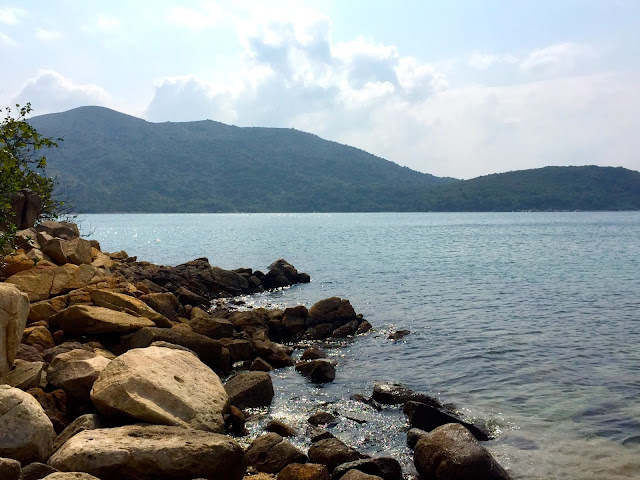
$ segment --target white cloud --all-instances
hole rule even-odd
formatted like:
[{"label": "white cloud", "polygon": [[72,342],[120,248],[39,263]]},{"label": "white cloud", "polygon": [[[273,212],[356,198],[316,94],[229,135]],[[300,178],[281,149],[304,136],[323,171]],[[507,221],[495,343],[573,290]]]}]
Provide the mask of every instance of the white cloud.
[{"label": "white cloud", "polygon": [[3,43],[9,46],[13,46],[17,45],[17,42],[12,38],[5,34],[1,32],[0,33],[0,43]]},{"label": "white cloud", "polygon": [[526,73],[562,73],[571,72],[579,61],[594,54],[594,50],[588,46],[569,42],[567,43],[557,44],[532,51],[524,58],[520,64],[520,69]]},{"label": "white cloud", "polygon": [[513,55],[509,54],[502,55],[474,53],[470,58],[468,62],[469,66],[477,70],[487,70],[495,65],[502,64],[514,64],[518,62],[518,58]]},{"label": "white cloud", "polygon": [[26,10],[18,8],[7,7],[5,8],[0,8],[0,23],[10,25],[15,25],[19,23],[22,17],[26,16]]},{"label": "white cloud", "polygon": [[83,26],[82,30],[89,33],[102,32],[107,32],[105,33],[113,32],[122,31],[122,25],[119,19],[105,14],[100,14],[93,20],[88,24]]},{"label": "white cloud", "polygon": [[56,71],[48,70],[41,70],[37,76],[27,81],[14,100],[17,103],[23,104],[30,102],[33,106],[36,114],[41,114],[62,111],[85,105],[107,105],[112,100],[105,90],[99,86],[88,84],[83,85],[75,84]]},{"label": "white cloud", "polygon": [[36,38],[43,41],[50,41],[59,39],[63,36],[61,32],[55,31],[46,30],[41,28],[37,28],[35,34]]},{"label": "white cloud", "polygon": [[225,13],[221,7],[212,2],[205,2],[200,9],[185,7],[173,7],[167,10],[165,17],[168,22],[175,25],[179,25],[191,29],[201,29],[210,27],[221,21]]}]

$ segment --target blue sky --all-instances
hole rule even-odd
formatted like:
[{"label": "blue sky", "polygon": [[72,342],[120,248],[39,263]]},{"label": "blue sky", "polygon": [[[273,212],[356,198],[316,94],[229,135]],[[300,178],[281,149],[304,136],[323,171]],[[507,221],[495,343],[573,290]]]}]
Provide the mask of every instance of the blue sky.
[{"label": "blue sky", "polygon": [[102,105],[152,121],[187,121],[207,118],[241,126],[292,127],[359,148],[423,172],[460,178],[549,165],[613,165],[640,170],[640,4],[637,0],[477,1],[303,1],[138,1],[83,2],[71,0],[21,2],[0,0],[0,106],[31,102],[36,114],[64,111],[82,105]]}]

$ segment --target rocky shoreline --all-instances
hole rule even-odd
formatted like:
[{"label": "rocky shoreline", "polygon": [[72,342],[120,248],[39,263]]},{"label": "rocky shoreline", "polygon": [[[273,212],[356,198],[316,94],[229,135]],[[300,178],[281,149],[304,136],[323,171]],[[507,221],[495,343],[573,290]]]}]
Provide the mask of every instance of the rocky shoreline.
[{"label": "rocky shoreline", "polygon": [[[210,309],[211,301],[309,282],[311,278],[280,258],[265,273],[244,267],[231,271],[211,266],[205,257],[172,268],[139,261],[123,252],[103,253],[98,242],[82,239],[75,224],[46,221],[17,235],[18,252],[0,261],[0,479],[161,479],[398,480],[409,477],[394,457],[370,458],[336,438],[331,431],[333,414],[321,410],[309,418],[306,432],[296,432],[291,426],[274,420],[245,448],[241,439],[247,434],[245,423],[253,408],[270,406],[274,396],[271,370],[292,367],[312,383],[332,382],[341,367],[313,342],[350,338],[367,333],[372,327],[346,300],[335,297],[322,300],[307,309],[304,305],[283,309],[254,308],[241,311],[225,307]],[[370,397],[352,397],[376,410],[402,404],[410,428],[406,441],[414,450],[414,462],[421,479],[510,479],[479,442],[491,438],[482,427],[465,421],[450,407],[399,385],[375,384]],[[288,439],[304,435],[311,446],[304,452]]]}]

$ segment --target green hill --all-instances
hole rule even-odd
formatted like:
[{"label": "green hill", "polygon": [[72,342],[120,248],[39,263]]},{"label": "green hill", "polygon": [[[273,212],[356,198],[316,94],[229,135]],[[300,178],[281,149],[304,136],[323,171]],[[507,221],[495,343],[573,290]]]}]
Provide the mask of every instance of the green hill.
[{"label": "green hill", "polygon": [[241,128],[212,121],[152,123],[101,107],[82,107],[70,111],[35,117],[29,121],[43,135],[64,139],[59,148],[47,152],[49,173],[57,176],[77,212],[267,212],[450,211],[590,210],[640,210],[640,172],[621,168],[588,166],[576,167],[549,167],[490,175],[463,181],[420,173],[355,148],[324,140],[314,135],[290,129],[266,128]]},{"label": "green hill", "polygon": [[466,211],[583,210],[640,210],[640,172],[619,167],[573,166],[571,167],[548,167],[489,175],[455,183],[426,191],[419,201],[424,211]]},{"label": "green hill", "polygon": [[47,153],[50,174],[56,175],[80,212],[254,212],[361,211],[403,210],[403,198],[411,192],[455,181],[417,172],[351,147],[324,140],[314,135],[290,129],[264,128],[241,128],[212,121],[152,123],[100,107],[82,107],[66,112],[35,117],[29,122],[44,135],[64,138],[59,147]]}]

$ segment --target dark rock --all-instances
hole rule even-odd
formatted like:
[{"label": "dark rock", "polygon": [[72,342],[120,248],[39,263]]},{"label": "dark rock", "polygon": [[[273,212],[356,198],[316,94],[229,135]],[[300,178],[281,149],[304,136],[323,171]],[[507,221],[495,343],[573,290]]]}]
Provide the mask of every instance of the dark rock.
[{"label": "dark rock", "polygon": [[425,394],[417,393],[410,389],[400,384],[384,382],[376,382],[375,381],[371,398],[381,404],[388,405],[404,404],[409,401],[415,401],[427,404],[432,406],[435,408],[444,408],[442,404],[436,399]]},{"label": "dark rock", "polygon": [[14,218],[14,223],[19,230],[25,229],[33,227],[42,210],[42,200],[40,196],[29,188],[24,188],[10,195],[10,200]]},{"label": "dark rock", "polygon": [[382,410],[382,406],[377,402],[371,398],[370,397],[366,397],[361,394],[354,394],[350,396],[351,400],[360,402],[370,406],[375,409],[375,410],[380,411]]},{"label": "dark rock", "polygon": [[336,467],[332,475],[332,480],[340,480],[350,470],[357,470],[365,474],[377,476],[385,480],[403,480],[402,468],[398,461],[390,457],[381,457],[377,458],[368,458],[345,463]]},{"label": "dark rock", "polygon": [[407,446],[413,450],[418,441],[425,435],[430,432],[417,428],[411,428],[407,433]]},{"label": "dark rock", "polygon": [[62,432],[70,422],[67,403],[67,396],[64,390],[60,389],[50,392],[46,392],[40,388],[34,388],[26,391],[37,400],[43,408],[45,413],[52,423],[56,433]]},{"label": "dark rock", "polygon": [[250,367],[251,372],[252,371],[260,371],[267,372],[273,370],[273,366],[272,366],[267,362],[260,357],[256,357],[258,358],[255,358]]},{"label": "dark rock", "polygon": [[306,307],[302,305],[285,309],[282,319],[281,325],[284,336],[289,339],[293,338],[303,331],[305,330],[308,316],[308,311]]},{"label": "dark rock", "polygon": [[285,440],[279,435],[275,433],[268,433],[259,437],[250,445],[245,454],[249,465],[260,471],[276,474],[289,464],[296,463],[305,463],[307,459],[306,455],[299,450],[289,442]]},{"label": "dark rock", "polygon": [[315,443],[321,440],[330,438],[334,438],[334,435],[329,431],[319,427],[311,425],[309,425],[307,429],[306,436],[310,439],[311,443]]},{"label": "dark rock", "polygon": [[344,463],[366,458],[365,456],[336,438],[329,438],[313,443],[308,451],[309,460],[314,463],[318,463],[326,465],[330,472],[331,472],[338,466]]},{"label": "dark rock", "polygon": [[245,427],[246,419],[245,415],[239,408],[234,405],[230,405],[227,414],[227,421],[226,423],[229,430],[233,433],[240,436],[244,436],[247,432]]},{"label": "dark rock", "polygon": [[356,335],[360,335],[368,332],[372,329],[372,325],[366,320],[362,320],[359,325],[356,331]]},{"label": "dark rock", "polygon": [[239,373],[226,382],[224,386],[230,399],[230,403],[241,409],[256,407],[266,406],[270,405],[274,395],[273,385],[270,375],[265,372],[253,371]]},{"label": "dark rock", "polygon": [[282,437],[293,437],[297,436],[296,430],[292,427],[279,420],[271,420],[266,426],[266,431],[276,433]]},{"label": "dark rock", "polygon": [[315,303],[309,310],[309,319],[308,326],[314,326],[323,323],[327,323],[332,324],[334,329],[356,319],[356,313],[348,300],[336,297],[332,297]]},{"label": "dark rock", "polygon": [[0,479],[5,480],[19,480],[21,473],[21,463],[16,460],[8,458],[0,458]]},{"label": "dark rock", "polygon": [[479,444],[470,431],[460,424],[454,423],[440,426],[421,438],[416,445],[414,453],[414,463],[419,474],[424,478],[432,478],[440,480],[507,480],[511,477],[495,460],[486,449]]},{"label": "dark rock", "polygon": [[310,275],[302,272],[303,273],[299,273],[298,278],[299,283],[310,283],[311,279]]},{"label": "dark rock", "polygon": [[195,307],[191,312],[191,320],[188,324],[194,332],[215,339],[229,338],[233,336],[234,330],[233,324],[228,319],[217,317],[213,317],[198,307]]},{"label": "dark rock", "polygon": [[46,464],[35,462],[25,466],[22,470],[22,474],[19,480],[40,480],[51,474],[60,471]]},{"label": "dark rock", "polygon": [[307,421],[310,424],[315,426],[333,424],[337,424],[337,416],[331,413],[322,411],[319,411],[309,417]]},{"label": "dark rock", "polygon": [[411,332],[408,330],[399,330],[390,334],[387,338],[392,340],[397,341],[403,338]]},{"label": "dark rock", "polygon": [[331,478],[325,465],[309,463],[303,464],[294,463],[286,466],[278,475],[277,480],[330,480]]},{"label": "dark rock", "polygon": [[240,361],[250,360],[254,358],[254,351],[252,345],[248,340],[226,338],[219,341],[229,350],[231,357],[233,363]]},{"label": "dark rock", "polygon": [[277,350],[272,353],[268,358],[268,362],[276,368],[283,368],[293,366],[295,365],[295,362],[290,355],[285,352],[281,350]]},{"label": "dark rock", "polygon": [[354,335],[357,330],[359,324],[357,320],[353,320],[337,328],[329,335],[333,338],[345,338],[349,336]]},{"label": "dark rock", "polygon": [[218,372],[227,373],[231,370],[231,359],[229,351],[217,340],[186,330],[169,329],[154,327],[144,327],[128,338],[127,345],[131,348],[144,348],[150,346],[152,342],[161,341],[171,343],[185,347],[196,353],[202,362]]},{"label": "dark rock", "polygon": [[466,427],[479,441],[485,441],[491,438],[488,432],[477,426],[465,421],[453,414],[427,404],[413,401],[405,402],[404,411],[408,416],[410,427],[422,429],[429,432],[440,426],[451,423],[457,423]]},{"label": "dark rock", "polygon": [[301,360],[310,360],[317,359],[326,358],[326,355],[320,348],[316,347],[308,347],[303,353],[301,357]]},{"label": "dark rock", "polygon": [[324,359],[318,359],[314,360],[302,361],[296,364],[295,369],[315,383],[327,383],[335,380],[335,368],[331,361]]},{"label": "dark rock", "polygon": [[202,305],[209,305],[210,302],[208,298],[197,294],[184,287],[178,287],[174,292],[174,294],[182,305],[185,306],[189,305],[194,307]]},{"label": "dark rock", "polygon": [[30,345],[26,345],[21,343],[18,347],[15,358],[18,359],[30,362],[43,362],[45,361],[39,349],[35,347]]},{"label": "dark rock", "polygon": [[306,329],[302,336],[302,338],[310,340],[320,340],[328,338],[334,329],[333,324],[329,323],[322,323]]},{"label": "dark rock", "polygon": [[342,477],[343,480],[384,480],[380,477],[375,475],[370,475],[362,472],[358,470],[352,469],[347,472]]}]

